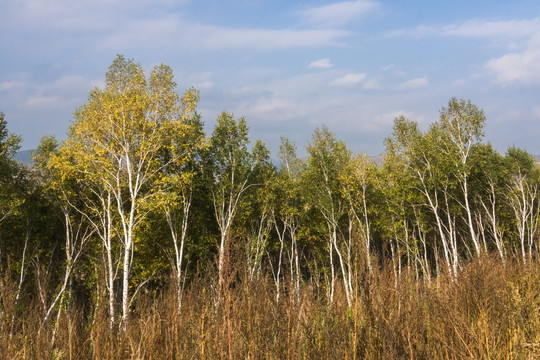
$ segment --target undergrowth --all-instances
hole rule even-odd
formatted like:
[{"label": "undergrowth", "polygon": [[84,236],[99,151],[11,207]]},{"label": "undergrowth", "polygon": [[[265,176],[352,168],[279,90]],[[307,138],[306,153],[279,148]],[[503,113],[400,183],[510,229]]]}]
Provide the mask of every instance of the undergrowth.
[{"label": "undergrowth", "polygon": [[42,314],[37,300],[19,304],[19,308],[12,307],[7,291],[13,287],[4,280],[2,284],[0,355],[6,359],[358,359],[540,359],[540,264],[502,263],[498,259],[484,258],[464,266],[457,279],[441,275],[437,278],[416,280],[405,268],[397,280],[393,271],[378,271],[358,282],[352,307],[347,305],[345,294],[338,289],[331,303],[311,282],[304,282],[299,298],[284,289],[278,303],[272,279],[262,277],[252,282],[242,275],[242,264],[236,264],[236,280],[227,283],[226,289],[217,294],[213,276],[201,274],[190,281],[184,289],[181,312],[178,311],[175,288],[154,290],[141,294],[133,305],[129,323],[125,329],[110,328],[104,299],[98,297],[89,304],[73,303],[65,307],[58,320],[41,324]]}]

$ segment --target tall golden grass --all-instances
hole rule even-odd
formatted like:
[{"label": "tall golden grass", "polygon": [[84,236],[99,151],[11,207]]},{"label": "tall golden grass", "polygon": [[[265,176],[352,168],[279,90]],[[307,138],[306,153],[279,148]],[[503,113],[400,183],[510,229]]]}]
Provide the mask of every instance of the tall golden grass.
[{"label": "tall golden grass", "polygon": [[[220,295],[214,291],[216,283],[211,275],[199,275],[186,286],[183,296],[182,311],[178,313],[176,293],[173,288],[141,294],[133,307],[130,321],[125,331],[110,329],[104,299],[95,299],[93,304],[82,306],[75,302],[63,312],[55,329],[53,320],[40,328],[42,315],[37,300],[22,304],[23,308],[10,307],[9,301],[4,301],[0,342],[0,356],[6,359],[536,359],[540,358],[540,261],[525,265],[511,262],[504,264],[494,258],[481,258],[463,267],[458,280],[442,275],[435,279],[418,281],[405,269],[396,280],[393,271],[380,270],[358,282],[353,306],[348,307],[344,293],[338,290],[332,304],[309,282],[304,283],[299,299],[285,288],[279,302],[275,302],[275,288],[270,278],[262,278],[251,282],[243,275],[241,262],[231,265],[234,281],[229,281]],[[2,285],[4,295],[9,285],[4,281]]]}]

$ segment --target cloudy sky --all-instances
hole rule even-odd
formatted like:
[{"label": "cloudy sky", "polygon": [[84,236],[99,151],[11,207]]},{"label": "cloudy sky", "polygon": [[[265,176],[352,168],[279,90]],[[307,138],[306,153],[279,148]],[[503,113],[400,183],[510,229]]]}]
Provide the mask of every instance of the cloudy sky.
[{"label": "cloudy sky", "polygon": [[315,127],[325,124],[354,151],[376,155],[384,151],[383,141],[391,132],[394,117],[401,114],[419,122],[424,129],[438,118],[439,111],[452,96],[469,99],[483,109],[487,116],[486,138],[501,152],[515,144],[534,154],[540,154],[540,2],[536,0],[456,0],[452,1],[388,0],[329,1],[241,0],[1,0],[0,5],[0,110],[5,113],[9,129],[23,137],[23,149],[34,149],[42,135],[54,135],[63,140],[76,108],[85,103],[91,88],[103,85],[105,73],[118,52],[140,63],[147,71],[160,62],[172,66],[180,93],[191,85],[201,90],[200,106],[207,132],[211,133],[217,114],[223,110],[246,116],[253,139],[262,138],[274,153],[279,146],[279,137],[284,134],[297,143],[301,154]]}]

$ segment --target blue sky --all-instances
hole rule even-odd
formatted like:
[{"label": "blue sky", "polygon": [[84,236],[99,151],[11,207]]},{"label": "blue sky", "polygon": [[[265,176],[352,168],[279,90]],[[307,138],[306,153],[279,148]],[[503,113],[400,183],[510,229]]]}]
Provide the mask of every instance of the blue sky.
[{"label": "blue sky", "polygon": [[383,140],[392,132],[393,119],[401,114],[419,122],[424,129],[438,118],[439,112],[452,96],[469,99],[485,111],[487,117],[486,138],[503,154],[509,146],[516,145],[534,154],[540,153],[540,2],[531,0],[499,1],[420,1],[404,0],[384,1],[366,0],[337,2],[327,1],[225,0],[220,1],[157,0],[1,0],[0,6],[0,110],[5,113],[9,129],[23,137],[23,149],[34,148],[42,135],[54,135],[63,140],[74,110],[85,103],[91,88],[103,85],[105,72],[117,53],[133,59],[149,71],[155,64],[164,63],[173,68],[180,93],[191,85],[201,90],[200,110],[210,134],[218,114],[223,110],[246,116],[252,139],[262,138],[275,155],[281,135],[285,135],[296,142],[301,154],[315,127],[325,124],[354,151],[375,155],[384,152]]}]

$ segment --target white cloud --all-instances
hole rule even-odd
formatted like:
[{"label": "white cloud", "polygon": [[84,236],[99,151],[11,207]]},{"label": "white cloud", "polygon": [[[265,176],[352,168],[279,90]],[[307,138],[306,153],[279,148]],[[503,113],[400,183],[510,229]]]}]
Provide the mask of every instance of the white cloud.
[{"label": "white cloud", "polygon": [[179,6],[187,2],[186,0],[81,0],[74,1],[64,0],[44,1],[40,0],[3,0],[0,4],[0,13],[4,13],[8,22],[13,21],[18,26],[32,28],[42,28],[75,31],[102,31],[118,27],[122,23],[126,23],[128,19],[138,15],[144,16],[154,9],[159,6],[166,9],[173,6]]},{"label": "white cloud", "polygon": [[423,37],[431,35],[436,35],[440,34],[441,30],[432,26],[420,25],[416,27],[411,29],[399,29],[390,31],[386,33],[386,37],[400,37],[404,36],[419,37]]},{"label": "white cloud", "polygon": [[445,26],[440,32],[442,35],[472,37],[480,38],[493,37],[513,38],[520,37],[527,37],[540,31],[540,19],[536,18],[531,20],[488,21],[478,19],[471,20],[461,24],[453,24]]},{"label": "white cloud", "polygon": [[53,82],[47,87],[47,91],[59,92],[67,94],[76,88],[83,88],[91,86],[97,86],[102,84],[102,81],[96,82],[98,81],[90,81],[79,75],[67,75],[58,79]]},{"label": "white cloud", "polygon": [[213,88],[215,84],[211,81],[210,80],[206,80],[201,82],[196,86],[198,89],[205,89],[205,90]]},{"label": "white cloud", "polygon": [[381,90],[383,87],[380,83],[378,79],[374,78],[369,78],[363,83],[362,88],[362,89],[367,90]]},{"label": "white cloud", "polygon": [[262,121],[275,123],[278,122],[288,121],[305,115],[301,107],[290,99],[281,97],[267,96],[256,99],[252,102],[244,102],[238,109],[240,114],[249,114],[250,118],[262,120]]},{"label": "white cloud", "polygon": [[11,91],[19,89],[21,89],[24,87],[24,83],[20,81],[12,80],[8,81],[7,81],[0,83],[0,92],[5,91]]},{"label": "white cloud", "polygon": [[23,104],[26,107],[32,109],[51,110],[57,107],[62,104],[62,99],[58,96],[49,96],[41,94],[37,94],[39,95],[32,96],[25,100]]},{"label": "white cloud", "polygon": [[337,39],[341,38],[349,34],[343,31],[307,30],[294,30],[284,29],[280,30],[262,29],[230,29],[221,27],[209,26],[203,26],[205,36],[198,36],[198,43],[207,48],[212,49],[248,48],[252,49],[265,50],[302,47],[316,47],[323,46],[338,45]]},{"label": "white cloud", "polygon": [[331,83],[332,86],[345,87],[352,87],[360,83],[366,78],[366,74],[364,73],[349,73],[344,76],[333,81]]},{"label": "white cloud", "polygon": [[50,1],[34,0],[0,0],[0,12],[14,21],[11,25],[5,22],[0,23],[0,28],[34,29],[32,31],[57,30],[68,30],[70,35],[83,32],[86,40],[93,39],[95,44],[117,51],[128,51],[133,48],[150,47],[188,47],[200,49],[234,49],[243,48],[255,50],[267,50],[291,48],[310,48],[322,46],[338,46],[343,44],[341,39],[349,35],[349,32],[329,29],[306,29],[300,30],[292,28],[236,28],[185,20],[184,8],[178,7],[182,2],[170,0],[159,0],[158,6],[151,0],[83,0],[79,1],[61,0]]},{"label": "white cloud", "polygon": [[411,36],[415,37],[436,36],[455,36],[479,38],[502,38],[507,39],[528,37],[540,31],[540,18],[533,18],[535,19],[523,20],[491,21],[480,19],[474,19],[466,22],[449,24],[441,26],[435,26],[422,24],[410,29],[400,29],[388,32],[386,36]]},{"label": "white cloud", "polygon": [[35,148],[39,142],[39,138],[45,134],[50,134],[62,139],[69,125],[70,120],[73,119],[73,111],[87,101],[87,97],[92,88],[96,86],[103,86],[103,80],[76,75],[61,75],[55,78],[48,76],[44,78],[34,76],[30,73],[19,73],[11,76],[6,82],[0,83],[0,98],[2,98],[2,109],[8,116],[9,125],[13,132],[23,134],[23,149]]},{"label": "white cloud", "polygon": [[[484,64],[484,68],[493,78],[494,83],[505,85],[517,83],[525,86],[540,85],[540,18],[532,18],[534,19],[498,21],[475,19],[462,23],[451,24],[437,27],[421,25],[413,29],[404,29],[391,32],[390,35],[397,36],[409,35],[414,36],[450,36],[487,39],[497,42],[504,41],[506,50],[511,52],[489,60]],[[414,82],[403,84],[402,87],[415,86]],[[454,85],[464,85],[462,80]]]},{"label": "white cloud", "polygon": [[441,34],[446,35],[472,37],[478,37],[498,39],[506,39],[513,40],[508,43],[507,48],[513,51],[499,57],[488,60],[484,65],[485,70],[492,76],[495,83],[506,85],[515,83],[527,86],[536,85],[540,85],[540,18],[535,18],[528,20],[490,21],[473,20],[460,25],[450,25],[445,27]]},{"label": "white cloud", "polygon": [[244,48],[254,50],[267,50],[293,48],[311,48],[323,46],[336,46],[341,45],[339,39],[348,36],[350,32],[335,30],[302,30],[280,29],[240,28],[236,29],[221,26],[191,23],[182,21],[173,15],[161,18],[157,18],[135,21],[115,33],[111,34],[105,42],[106,46],[113,49],[124,48],[129,45],[138,48],[142,46],[151,47],[176,46],[208,49],[213,50]]},{"label": "white cloud", "polygon": [[403,91],[408,90],[412,90],[420,88],[427,86],[429,82],[427,77],[423,77],[421,78],[415,78],[405,82],[397,86],[396,89],[399,90]]},{"label": "white cloud", "polygon": [[17,79],[0,83],[0,92],[4,93],[6,97],[10,99],[11,105],[21,109],[28,108],[38,110],[38,109],[49,110],[70,106],[72,110],[79,106],[84,102],[86,94],[94,87],[103,85],[103,81],[99,80],[88,79],[78,75],[68,75],[46,82],[37,82],[27,74],[19,74]]},{"label": "white cloud", "polygon": [[413,112],[402,110],[397,110],[395,111],[382,113],[374,116],[370,121],[365,123],[364,128],[367,131],[371,131],[373,132],[391,128],[393,125],[396,118],[400,116],[403,116],[408,119],[416,121],[421,122],[422,118],[418,116]]},{"label": "white cloud", "polygon": [[536,119],[540,119],[540,106],[534,106],[531,110],[531,115]]},{"label": "white cloud", "polygon": [[330,61],[330,59],[326,58],[322,59],[321,59],[311,62],[308,67],[309,68],[314,68],[325,69],[334,67],[334,66]]},{"label": "white cloud", "polygon": [[380,3],[370,0],[359,0],[355,1],[344,1],[318,7],[309,7],[303,11],[302,15],[308,22],[320,25],[329,26],[337,26],[345,24],[363,17],[372,12],[380,7]]},{"label": "white cloud", "polygon": [[406,76],[408,74],[404,71],[399,69],[394,65],[396,64],[391,64],[387,65],[380,67],[381,71],[386,72],[390,72],[391,70],[394,74],[399,76],[402,77]]},{"label": "white cloud", "polygon": [[518,83],[524,85],[540,85],[540,35],[534,35],[527,44],[527,48],[523,51],[506,54],[500,57],[489,60],[485,65],[486,70],[493,75],[495,83],[505,84]]},{"label": "white cloud", "polygon": [[466,79],[460,78],[462,79],[457,79],[452,82],[451,85],[457,87],[463,87],[467,85],[468,84],[468,80]]}]

